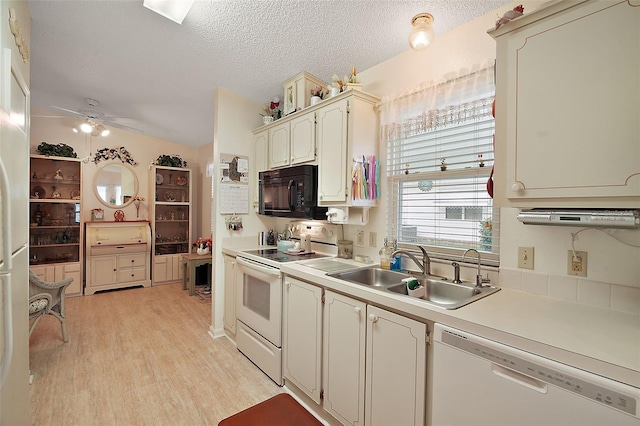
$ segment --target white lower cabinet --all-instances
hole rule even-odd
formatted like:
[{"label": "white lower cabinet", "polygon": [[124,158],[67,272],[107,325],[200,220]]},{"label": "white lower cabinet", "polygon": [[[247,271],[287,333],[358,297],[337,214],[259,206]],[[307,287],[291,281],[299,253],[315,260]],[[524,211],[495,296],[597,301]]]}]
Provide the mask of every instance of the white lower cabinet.
[{"label": "white lower cabinet", "polygon": [[173,254],[171,255],[158,255],[154,256],[154,264],[152,280],[154,285],[182,280],[182,258],[181,254]]},{"label": "white lower cabinet", "polygon": [[426,377],[426,325],[388,311],[369,305],[367,309],[367,342],[366,356],[365,425],[423,425],[425,417]]},{"label": "white lower cabinet", "polygon": [[325,367],[323,374],[324,397],[323,408],[342,423],[348,425],[364,425],[365,409],[365,365],[366,303],[326,290],[324,311],[323,358]]},{"label": "white lower cabinet", "polygon": [[283,347],[283,376],[303,391],[317,403],[320,404],[321,383],[322,307],[322,297],[323,289],[299,280],[287,277],[284,284]]},{"label": "white lower cabinet", "polygon": [[344,425],[424,425],[425,421],[427,325],[419,322],[300,280],[286,276],[284,294],[283,349],[283,373],[286,381],[292,383],[320,405],[328,413]]},{"label": "white lower cabinet", "polygon": [[223,320],[224,328],[232,334],[236,335],[236,315],[235,311],[236,291],[236,258],[228,255],[223,255],[224,261],[224,309]]},{"label": "white lower cabinet", "polygon": [[149,277],[148,256],[148,251],[140,253],[131,253],[95,256],[89,256],[87,266],[87,284],[85,290],[85,295],[91,295],[98,291],[112,289],[129,287],[141,285],[148,288],[151,284]]},{"label": "white lower cabinet", "polygon": [[80,263],[76,262],[72,262],[74,263],[50,265],[31,266],[30,269],[43,280],[49,282],[53,282],[62,280],[71,277],[73,278],[73,282],[65,289],[65,296],[82,295],[82,280]]}]

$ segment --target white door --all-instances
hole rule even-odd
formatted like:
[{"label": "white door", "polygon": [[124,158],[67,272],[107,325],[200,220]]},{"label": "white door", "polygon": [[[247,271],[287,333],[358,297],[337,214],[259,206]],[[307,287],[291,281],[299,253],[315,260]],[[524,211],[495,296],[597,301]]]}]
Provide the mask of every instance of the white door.
[{"label": "white door", "polygon": [[346,425],[363,425],[364,414],[365,370],[366,303],[329,291],[325,291],[323,343],[323,379],[324,395],[323,408],[341,422]]},{"label": "white door", "polygon": [[283,376],[303,391],[317,403],[320,403],[321,382],[322,308],[322,288],[304,282],[287,276],[284,282],[283,346]]},{"label": "white door", "polygon": [[365,424],[374,426],[399,425],[424,425],[425,415],[426,375],[426,325],[402,316],[368,305],[367,310],[366,393],[366,405]]}]

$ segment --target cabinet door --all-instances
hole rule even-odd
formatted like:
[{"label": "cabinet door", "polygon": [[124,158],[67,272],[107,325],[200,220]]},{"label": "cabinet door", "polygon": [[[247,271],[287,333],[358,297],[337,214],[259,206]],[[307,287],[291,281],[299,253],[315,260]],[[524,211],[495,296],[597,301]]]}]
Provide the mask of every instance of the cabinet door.
[{"label": "cabinet door", "polygon": [[317,110],[317,143],[319,152],[318,163],[318,201],[320,205],[343,203],[347,200],[347,142],[348,101],[345,99],[331,104]]},{"label": "cabinet door", "polygon": [[[636,197],[616,200],[614,205],[636,207],[640,196],[640,129],[638,125],[640,82],[640,33],[637,29],[640,24],[640,7],[634,7],[625,2],[586,2],[550,16],[498,38],[498,99],[496,104],[497,146],[498,159],[502,150],[506,151],[505,164],[496,167],[497,182],[503,182],[505,194],[512,206],[535,207],[568,207],[577,203],[584,208],[586,198],[590,206],[611,207],[612,197]],[[502,179],[503,169],[508,174]]]},{"label": "cabinet door", "polygon": [[224,327],[234,335],[236,332],[235,296],[236,294],[236,261],[234,257],[224,255],[224,310],[223,319]]},{"label": "cabinet door", "polygon": [[[324,397],[323,408],[341,422],[346,425],[363,425],[364,413],[365,369],[365,357],[366,307],[365,303],[332,292],[325,291],[323,353],[323,379]],[[399,424],[394,421],[388,424]],[[404,359],[400,357],[397,361]]]},{"label": "cabinet door", "polygon": [[291,137],[290,152],[291,156],[290,161],[290,165],[313,161],[315,160],[315,115],[312,113],[308,113],[290,121],[290,129]]},{"label": "cabinet door", "polygon": [[322,310],[322,288],[286,276],[284,286],[283,346],[283,374],[286,380],[290,381],[303,391],[317,403],[320,404],[321,378]]},{"label": "cabinet door", "polygon": [[173,266],[168,260],[168,256],[154,256],[153,275],[153,284],[165,282],[171,280],[171,270],[168,269]]},{"label": "cabinet door", "polygon": [[69,277],[73,278],[73,282],[65,289],[65,295],[81,294],[82,290],[82,278],[81,274],[80,263],[73,263],[69,264],[62,265],[62,269],[63,271],[61,280]]},{"label": "cabinet door", "polygon": [[272,127],[269,131],[268,146],[269,158],[268,162],[269,168],[275,168],[285,166],[289,164],[290,148],[290,129],[288,121],[276,126]]},{"label": "cabinet door", "polygon": [[115,284],[117,281],[117,259],[115,255],[113,256],[96,256],[92,257],[90,262],[91,266],[90,287],[94,287]]},{"label": "cabinet door", "polygon": [[182,280],[183,274],[182,274],[184,266],[182,262],[182,257],[179,253],[171,257],[171,277],[172,281]]},{"label": "cabinet door", "polygon": [[268,170],[268,131],[264,131],[254,135],[254,147],[255,169],[255,173],[253,181],[253,201],[256,212],[258,209],[259,196],[258,185],[258,173],[262,171]]},{"label": "cabinet door", "polygon": [[399,315],[371,306],[367,306],[366,393],[366,425],[424,425],[425,416],[426,372],[426,325]]}]

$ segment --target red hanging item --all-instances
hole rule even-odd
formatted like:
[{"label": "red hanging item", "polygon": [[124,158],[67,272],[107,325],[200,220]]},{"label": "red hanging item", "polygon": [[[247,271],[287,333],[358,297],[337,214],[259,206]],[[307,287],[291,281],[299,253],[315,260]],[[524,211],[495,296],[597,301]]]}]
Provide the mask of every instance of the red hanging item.
[{"label": "red hanging item", "polygon": [[[486,185],[487,191],[491,198],[493,198],[493,186],[494,182],[493,181],[494,167],[493,165]],[[492,115],[495,120],[495,98],[492,104]],[[493,139],[494,161],[494,165],[495,163],[495,135],[494,133]]]}]

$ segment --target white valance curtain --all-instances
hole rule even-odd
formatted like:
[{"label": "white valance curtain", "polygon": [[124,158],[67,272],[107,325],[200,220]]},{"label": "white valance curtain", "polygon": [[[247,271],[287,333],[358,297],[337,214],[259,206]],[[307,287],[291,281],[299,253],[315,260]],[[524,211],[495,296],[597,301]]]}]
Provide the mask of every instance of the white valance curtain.
[{"label": "white valance curtain", "polygon": [[494,63],[481,65],[473,69],[463,69],[456,73],[449,73],[439,82],[430,82],[391,97],[384,97],[381,102],[381,123],[383,140],[396,140],[408,135],[402,135],[403,130],[418,131],[425,126],[445,125],[460,118],[460,114],[472,113],[473,105],[465,105],[465,103],[477,100],[488,93],[492,93],[495,86],[494,79]]}]

